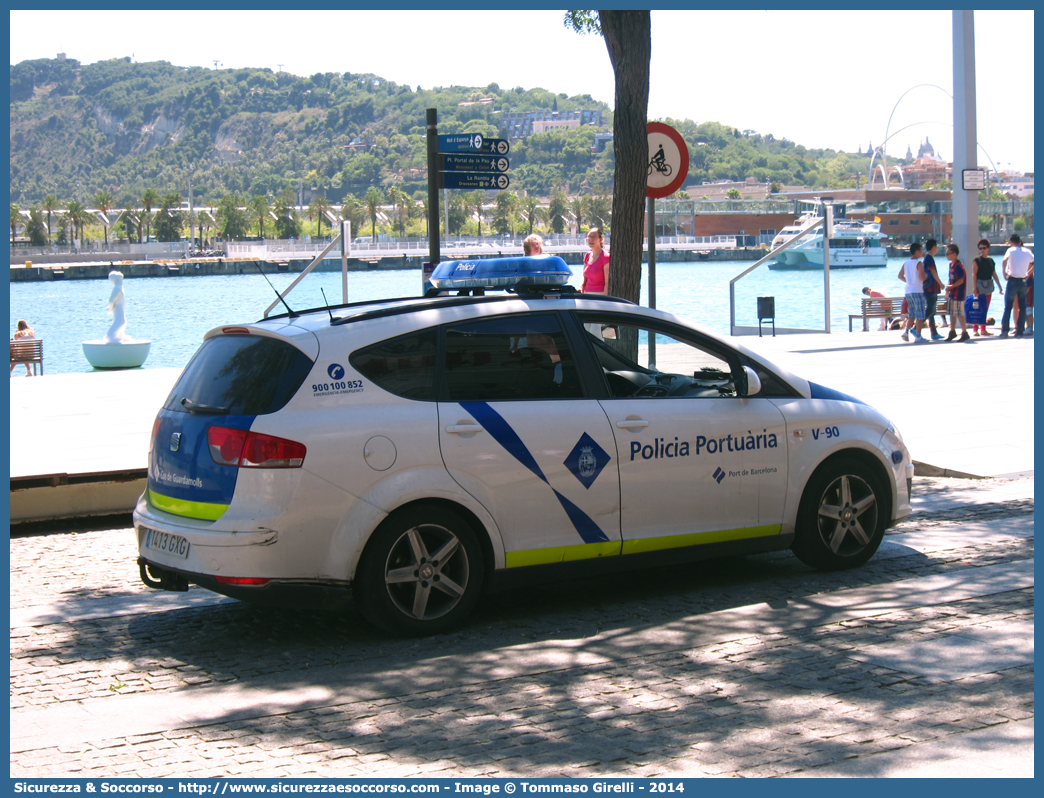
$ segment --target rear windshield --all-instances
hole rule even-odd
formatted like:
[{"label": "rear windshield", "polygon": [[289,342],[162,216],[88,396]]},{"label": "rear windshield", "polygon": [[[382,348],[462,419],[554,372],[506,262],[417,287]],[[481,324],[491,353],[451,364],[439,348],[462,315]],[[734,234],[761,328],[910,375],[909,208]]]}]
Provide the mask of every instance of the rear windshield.
[{"label": "rear windshield", "polygon": [[219,415],[261,415],[275,412],[282,408],[296,392],[311,370],[313,361],[297,348],[284,341],[267,337],[240,335],[222,335],[206,340],[194,356],[176,385],[166,405],[169,410]]}]

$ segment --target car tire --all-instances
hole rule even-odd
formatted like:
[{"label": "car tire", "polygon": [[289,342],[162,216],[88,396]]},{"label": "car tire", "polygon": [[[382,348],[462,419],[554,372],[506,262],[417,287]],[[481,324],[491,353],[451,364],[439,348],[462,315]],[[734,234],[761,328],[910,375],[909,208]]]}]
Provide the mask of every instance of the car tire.
[{"label": "car tire", "polygon": [[824,570],[839,570],[862,565],[876,552],[881,543],[890,513],[889,496],[879,477],[867,466],[854,458],[840,457],[826,462],[816,470],[806,486],[799,507],[793,552],[805,564]]},{"label": "car tire", "polygon": [[452,510],[433,506],[416,506],[394,513],[375,532],[365,549],[354,585],[354,592],[366,618],[375,625],[398,634],[416,636],[435,634],[446,631],[464,620],[477,603],[484,580],[484,565],[481,549],[471,525],[458,513]]}]

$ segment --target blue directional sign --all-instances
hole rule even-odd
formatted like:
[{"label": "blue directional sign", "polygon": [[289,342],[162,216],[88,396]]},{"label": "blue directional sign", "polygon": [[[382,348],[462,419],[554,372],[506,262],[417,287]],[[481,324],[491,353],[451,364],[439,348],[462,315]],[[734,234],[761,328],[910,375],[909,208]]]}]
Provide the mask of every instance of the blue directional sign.
[{"label": "blue directional sign", "polygon": [[510,148],[509,141],[502,139],[490,139],[477,134],[468,134],[442,135],[438,136],[438,149],[440,153],[459,153],[463,152],[507,155]]},{"label": "blue directional sign", "polygon": [[508,188],[510,181],[508,176],[504,174],[487,174],[471,172],[442,172],[443,186],[448,189],[457,188],[504,190]]},{"label": "blue directional sign", "polygon": [[506,172],[509,168],[509,160],[505,157],[495,155],[445,154],[443,158],[443,171],[489,172]]}]

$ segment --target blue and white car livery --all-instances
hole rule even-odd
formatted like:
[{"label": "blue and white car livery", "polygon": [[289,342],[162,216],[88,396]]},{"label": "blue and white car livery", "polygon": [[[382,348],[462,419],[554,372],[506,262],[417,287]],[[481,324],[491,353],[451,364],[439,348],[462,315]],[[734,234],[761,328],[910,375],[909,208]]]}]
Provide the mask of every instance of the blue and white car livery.
[{"label": "blue and white car livery", "polygon": [[[806,563],[827,569],[857,566],[874,554],[887,527],[910,513],[911,458],[898,432],[879,412],[853,398],[793,375],[748,350],[680,318],[610,297],[579,294],[564,284],[570,271],[558,257],[446,262],[432,276],[437,289],[453,289],[458,295],[369,302],[290,314],[210,331],[157,417],[150,454],[148,488],[135,509],[142,579],[155,588],[182,590],[191,582],[247,601],[336,607],[352,593],[372,621],[403,633],[435,633],[463,620],[485,591],[534,579],[789,547]],[[485,296],[492,285],[511,284],[514,294]]]}]

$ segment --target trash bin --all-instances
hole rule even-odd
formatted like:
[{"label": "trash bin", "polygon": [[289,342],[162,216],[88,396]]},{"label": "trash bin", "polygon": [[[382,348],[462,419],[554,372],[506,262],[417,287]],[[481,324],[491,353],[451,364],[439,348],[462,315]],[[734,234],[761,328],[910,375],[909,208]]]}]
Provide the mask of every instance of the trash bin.
[{"label": "trash bin", "polygon": [[772,336],[775,337],[774,320],[775,313],[774,296],[757,297],[757,313],[759,325],[759,337],[763,336],[761,330],[763,320],[770,320],[772,325]]}]

